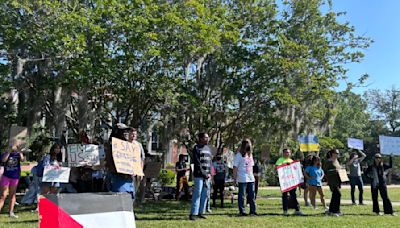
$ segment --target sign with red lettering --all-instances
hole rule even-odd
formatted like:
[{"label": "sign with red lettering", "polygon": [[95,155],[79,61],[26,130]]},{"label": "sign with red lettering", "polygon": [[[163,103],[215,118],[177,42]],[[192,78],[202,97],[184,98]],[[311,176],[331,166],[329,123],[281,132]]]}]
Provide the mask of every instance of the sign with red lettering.
[{"label": "sign with red lettering", "polygon": [[284,164],[277,167],[281,192],[286,192],[291,190],[302,184],[304,181],[301,165],[299,161],[293,161],[292,163],[288,164]]},{"label": "sign with red lettering", "polygon": [[100,158],[102,153],[100,152],[102,148],[101,146],[90,144],[70,144],[67,149],[68,153],[68,163],[69,167],[91,166],[100,165]]}]

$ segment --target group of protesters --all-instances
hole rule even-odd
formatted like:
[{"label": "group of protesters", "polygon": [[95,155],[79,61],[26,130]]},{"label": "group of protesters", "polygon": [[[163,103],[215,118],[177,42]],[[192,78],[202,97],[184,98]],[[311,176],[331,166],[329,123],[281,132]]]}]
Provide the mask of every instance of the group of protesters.
[{"label": "group of protesters", "polygon": [[[316,194],[318,191],[325,214],[333,216],[342,216],[343,214],[340,209],[341,203],[341,181],[339,173],[342,167],[338,160],[340,153],[338,149],[331,149],[327,154],[327,158],[322,166],[321,158],[311,152],[302,165],[305,182],[305,205],[308,206],[308,195],[314,209],[317,209],[316,198]],[[193,175],[193,185],[192,201],[189,220],[206,219],[207,205],[210,199],[211,184],[214,184],[213,202],[215,206],[215,200],[218,193],[221,195],[221,203],[223,206],[223,193],[224,185],[219,181],[223,178],[216,173],[216,170],[221,170],[220,166],[226,167],[221,159],[221,153],[219,150],[213,159],[221,162],[219,164],[211,161],[213,160],[211,149],[207,145],[209,141],[209,136],[205,133],[198,133],[198,143],[194,148],[192,153],[194,166]],[[241,144],[235,156],[233,164],[233,178],[238,188],[238,202],[239,216],[257,216],[256,196],[255,192],[258,187],[254,173],[255,159],[252,154],[253,148],[252,143],[250,139],[244,139]],[[380,153],[376,153],[372,164],[368,166],[364,174],[371,179],[371,188],[373,207],[373,212],[379,215],[386,214],[395,216],[387,191],[385,170],[392,168],[392,156],[390,156],[389,164],[384,164]],[[361,163],[366,156],[362,151],[354,149],[347,164],[350,168],[350,173],[349,177],[350,181],[352,204],[357,205],[354,195],[355,193],[355,187],[358,186],[359,192],[359,204],[363,206],[363,190],[364,186],[361,174]],[[289,216],[288,209],[291,208],[295,209],[294,215],[304,215],[297,200],[296,188],[293,188],[282,193],[282,207],[284,216]],[[291,158],[291,149],[283,149],[282,156],[275,163],[276,166],[289,165],[294,162]],[[189,168],[181,164],[176,170],[179,173],[177,181],[177,200],[182,187],[182,178],[184,174]],[[322,186],[322,180],[325,178],[332,193],[331,200],[328,207],[325,201],[325,195]],[[378,193],[380,193],[383,203],[384,208],[383,213],[379,210]],[[246,213],[246,203],[249,207],[249,213]],[[177,165],[184,162],[180,159]]]},{"label": "group of protesters", "polygon": [[[219,148],[214,158],[208,145],[209,138],[207,133],[198,133],[198,144],[194,147],[191,159],[194,167],[192,171],[193,179],[192,203],[189,220],[206,219],[205,213],[210,212],[211,194],[213,187],[212,204],[215,208],[217,196],[220,195],[221,207],[224,207],[224,197],[225,181],[228,173],[228,169],[223,158],[223,148]],[[310,153],[303,163],[303,172],[305,179],[305,204],[308,205],[308,194],[312,205],[316,210],[316,192],[319,194],[325,213],[334,216],[341,216],[341,181],[339,172],[342,168],[338,160],[339,150],[333,149],[328,152],[326,160],[322,166],[320,157]],[[258,216],[256,201],[259,177],[258,161],[253,157],[253,146],[250,139],[243,139],[233,160],[233,171],[232,175],[233,181],[238,187],[238,208],[240,216]],[[134,201],[138,187],[143,185],[143,177],[133,175],[118,173],[113,160],[112,152],[111,139],[116,138],[124,141],[139,143],[140,147],[141,166],[143,170],[145,155],[143,147],[137,140],[137,129],[118,123],[109,137],[109,142],[105,143],[105,165],[100,176],[104,180],[105,191],[120,192],[125,192],[130,194]],[[4,172],[0,181],[0,212],[4,204],[6,197],[10,198],[9,209],[9,217],[18,218],[14,211],[16,200],[16,192],[21,173],[21,162],[25,158],[18,145],[14,145],[0,156],[4,167]],[[57,194],[63,191],[75,193],[78,186],[71,183],[45,182],[41,181],[45,167],[50,166],[60,167],[65,165],[62,151],[64,144],[57,142],[52,145],[48,154],[44,155],[32,172],[40,189],[37,194]],[[384,164],[380,153],[375,153],[374,161],[363,174],[371,178],[371,189],[373,205],[373,212],[378,215],[382,214],[379,208],[378,193],[380,193],[384,208],[383,213],[395,215],[387,192],[385,171],[392,167],[392,157],[390,157],[389,164]],[[364,204],[363,197],[363,181],[361,177],[361,163],[366,156],[362,151],[354,150],[351,154],[348,163],[350,170],[351,199],[353,204],[357,204],[354,195],[356,185],[359,191],[359,204]],[[186,164],[184,156],[180,155],[175,167],[177,174],[176,199],[180,199],[180,193],[184,189],[186,199],[189,200],[189,188],[186,173],[190,169]],[[296,187],[282,193],[282,203],[283,215],[288,216],[288,208],[294,208],[294,215],[304,215],[297,200]],[[290,149],[284,149],[280,158],[276,161],[275,166],[289,165],[293,162]],[[328,208],[325,200],[325,196],[322,187],[322,181],[324,176],[332,193],[332,197]],[[247,214],[245,205],[250,208]],[[89,143],[86,139],[83,143]]]},{"label": "group of protesters", "polygon": [[[111,134],[108,143],[105,143],[105,163],[104,167],[97,170],[91,169],[94,167],[75,167],[71,168],[70,178],[69,183],[51,182],[42,182],[45,167],[51,166],[56,167],[67,166],[66,160],[65,155],[62,151],[65,147],[60,140],[56,141],[50,148],[49,153],[45,153],[39,161],[37,165],[32,168],[31,173],[33,176],[31,183],[33,192],[24,196],[31,195],[33,199],[29,202],[37,202],[37,197],[41,194],[56,194],[64,192],[72,193],[83,192],[99,192],[103,191],[122,192],[128,192],[134,201],[138,188],[143,185],[143,177],[118,173],[116,170],[112,155],[111,139],[114,137],[124,141],[132,142],[134,141],[140,145],[140,152],[142,170],[144,166],[145,153],[143,147],[137,140],[138,133],[136,129],[120,123],[116,125]],[[0,212],[7,197],[10,199],[9,206],[9,217],[14,218],[19,218],[14,212],[14,207],[16,203],[16,196],[17,188],[21,175],[21,163],[24,159],[23,153],[19,145],[13,145],[1,155],[1,160],[3,171],[0,182]],[[82,144],[89,144],[88,137],[80,137]],[[95,179],[101,180],[99,184],[95,184]],[[91,184],[86,183],[89,179]]]}]

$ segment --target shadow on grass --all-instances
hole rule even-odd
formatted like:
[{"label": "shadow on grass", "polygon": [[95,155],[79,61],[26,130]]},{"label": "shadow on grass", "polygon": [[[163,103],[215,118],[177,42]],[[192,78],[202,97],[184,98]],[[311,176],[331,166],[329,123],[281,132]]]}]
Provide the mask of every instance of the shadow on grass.
[{"label": "shadow on grass", "polygon": [[17,220],[8,221],[7,223],[14,224],[26,224],[30,223],[29,224],[38,222],[39,221],[34,219],[30,220],[19,220],[15,219]]}]

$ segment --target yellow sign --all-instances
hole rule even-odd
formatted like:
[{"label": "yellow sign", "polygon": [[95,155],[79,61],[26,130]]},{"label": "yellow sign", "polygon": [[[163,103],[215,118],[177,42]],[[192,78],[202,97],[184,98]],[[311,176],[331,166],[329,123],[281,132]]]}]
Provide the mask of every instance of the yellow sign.
[{"label": "yellow sign", "polygon": [[143,169],[142,171],[140,152],[140,147],[139,143],[135,142],[131,143],[131,142],[121,140],[113,137],[112,140],[112,154],[114,162],[116,168],[118,173],[128,174],[133,175],[144,176]]}]

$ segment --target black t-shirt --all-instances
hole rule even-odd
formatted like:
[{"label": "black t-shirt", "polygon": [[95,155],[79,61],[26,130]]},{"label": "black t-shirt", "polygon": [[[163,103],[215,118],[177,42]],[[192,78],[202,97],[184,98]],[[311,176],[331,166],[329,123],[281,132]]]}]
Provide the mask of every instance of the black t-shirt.
[{"label": "black t-shirt", "polygon": [[184,176],[185,176],[186,173],[186,164],[185,162],[178,162],[180,161],[176,162],[176,166],[175,164],[176,169],[185,169],[185,170],[181,171],[178,171],[177,173],[177,177],[178,179]]}]

